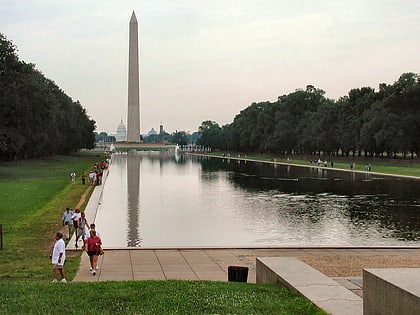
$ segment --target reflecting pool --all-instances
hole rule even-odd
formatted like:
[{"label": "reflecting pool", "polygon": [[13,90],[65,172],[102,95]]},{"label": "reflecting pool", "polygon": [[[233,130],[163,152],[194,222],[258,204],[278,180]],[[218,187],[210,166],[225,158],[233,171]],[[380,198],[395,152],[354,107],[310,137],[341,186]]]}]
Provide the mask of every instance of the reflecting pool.
[{"label": "reflecting pool", "polygon": [[166,153],[138,153],[114,154],[96,219],[96,223],[106,248],[122,248],[133,247],[150,248],[193,247],[257,247],[326,245],[331,246],[390,246],[397,245],[420,246],[420,181],[407,178],[380,176],[374,174],[337,171],[313,167],[299,167],[258,162],[250,162],[194,156],[176,156]]}]

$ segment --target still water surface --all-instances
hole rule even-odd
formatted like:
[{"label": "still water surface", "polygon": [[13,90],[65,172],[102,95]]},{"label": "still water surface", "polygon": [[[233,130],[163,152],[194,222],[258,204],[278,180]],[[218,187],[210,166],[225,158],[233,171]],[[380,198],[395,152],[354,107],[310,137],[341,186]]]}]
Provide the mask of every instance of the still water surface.
[{"label": "still water surface", "polygon": [[105,248],[154,247],[255,247],[301,245],[363,246],[384,245],[420,246],[420,184],[418,180],[313,168],[200,157],[182,156],[176,159],[174,155],[158,154],[131,153],[127,154],[114,154],[96,220]]}]

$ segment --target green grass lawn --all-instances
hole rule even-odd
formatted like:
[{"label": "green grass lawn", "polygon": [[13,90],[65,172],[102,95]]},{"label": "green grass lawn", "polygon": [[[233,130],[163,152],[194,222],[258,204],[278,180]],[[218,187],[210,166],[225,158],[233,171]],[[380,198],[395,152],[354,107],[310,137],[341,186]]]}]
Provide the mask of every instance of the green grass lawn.
[{"label": "green grass lawn", "polygon": [[[83,171],[87,172],[104,156],[93,154],[78,154],[71,156],[59,156],[44,159],[12,162],[0,162],[0,222],[3,228],[3,249],[0,249],[0,314],[136,314],[325,314],[308,301],[295,293],[277,286],[242,283],[234,283],[199,281],[148,281],[51,284],[52,266],[49,257],[49,253],[55,232],[61,228],[61,217],[66,205],[75,206],[87,188],[78,181],[72,186],[69,172],[76,171],[78,180]],[[66,277],[70,281],[76,273],[80,263],[80,253],[67,256],[65,265]]]},{"label": "green grass lawn", "polygon": [[[327,159],[329,168],[332,159],[334,162],[334,169],[350,170],[350,162],[355,162],[355,171],[366,171],[365,166],[368,162],[372,167],[372,172],[375,172],[394,175],[400,175],[420,177],[420,160],[408,160],[382,159],[370,159],[356,158],[356,159],[349,157],[345,158],[341,157],[336,158],[332,157]],[[279,157],[274,155],[262,154],[247,154],[239,153],[240,157],[258,161],[269,162],[273,162],[274,158],[278,163],[288,163],[306,166],[310,166],[310,159],[314,160],[318,158],[314,157],[310,157],[290,156],[290,160],[289,162],[285,156]],[[223,157],[223,152],[213,152],[205,155],[220,157]],[[236,158],[238,157],[238,153],[231,153],[231,157]]]},{"label": "green grass lawn", "polygon": [[[72,156],[61,156],[36,160],[30,160],[14,162],[0,163],[0,221],[3,231],[3,248],[0,252],[0,278],[5,279],[23,279],[46,280],[51,277],[51,267],[48,257],[55,231],[61,230],[61,217],[67,204],[73,208],[78,202],[88,186],[82,186],[79,180],[72,186],[69,172],[74,171],[80,176],[82,172],[90,170],[100,157],[92,154],[79,154]],[[79,263],[77,258],[70,258],[66,264],[69,271],[74,273]]]},{"label": "green grass lawn", "polygon": [[0,314],[141,314],[286,314],[301,315],[326,314],[308,301],[298,296],[292,291],[272,285],[263,285],[227,282],[193,281],[136,281],[131,282],[110,282],[51,284],[40,282],[0,282]]}]

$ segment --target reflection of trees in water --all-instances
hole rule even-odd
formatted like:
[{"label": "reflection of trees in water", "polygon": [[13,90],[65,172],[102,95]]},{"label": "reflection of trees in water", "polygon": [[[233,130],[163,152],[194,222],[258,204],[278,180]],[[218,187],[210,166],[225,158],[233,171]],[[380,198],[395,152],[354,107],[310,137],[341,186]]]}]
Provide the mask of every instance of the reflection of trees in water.
[{"label": "reflection of trees in water", "polygon": [[411,199],[397,199],[384,195],[376,196],[356,196],[348,201],[349,205],[347,213],[353,223],[362,226],[362,224],[375,224],[387,230],[389,234],[387,237],[403,240],[420,241],[420,222],[419,218],[420,214],[418,210],[420,206],[420,201]]},{"label": "reflection of trees in water", "polygon": [[[321,221],[332,212],[341,211],[343,218],[348,218],[352,224],[361,230],[373,225],[387,231],[386,237],[403,240],[414,241],[420,240],[420,182],[417,180],[353,172],[346,172],[314,167],[289,167],[285,165],[275,165],[264,163],[246,162],[233,160],[205,158],[198,159],[202,166],[204,180],[213,178],[212,173],[228,171],[228,178],[235,187],[254,193],[268,193],[280,196],[287,199],[287,206],[280,204],[282,215],[291,220],[303,220],[314,223]],[[287,193],[292,196],[305,196],[299,199],[287,197]]]}]

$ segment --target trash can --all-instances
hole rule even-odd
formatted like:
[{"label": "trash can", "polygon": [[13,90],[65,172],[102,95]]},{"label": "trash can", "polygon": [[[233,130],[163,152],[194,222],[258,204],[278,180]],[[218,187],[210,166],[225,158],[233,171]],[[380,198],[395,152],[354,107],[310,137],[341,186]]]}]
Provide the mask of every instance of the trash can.
[{"label": "trash can", "polygon": [[248,267],[238,266],[229,266],[228,269],[228,281],[231,282],[247,282],[248,274]]}]

